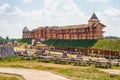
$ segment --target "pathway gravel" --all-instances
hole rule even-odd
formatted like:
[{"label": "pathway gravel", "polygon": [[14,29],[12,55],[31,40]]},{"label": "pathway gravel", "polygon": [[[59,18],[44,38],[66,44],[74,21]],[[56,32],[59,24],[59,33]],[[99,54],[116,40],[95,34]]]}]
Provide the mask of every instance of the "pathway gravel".
[{"label": "pathway gravel", "polygon": [[24,79],[27,80],[72,80],[65,77],[58,75],[48,71],[36,70],[31,69],[17,68],[2,68],[1,66],[0,71],[1,73],[5,73],[16,74],[23,76]]}]

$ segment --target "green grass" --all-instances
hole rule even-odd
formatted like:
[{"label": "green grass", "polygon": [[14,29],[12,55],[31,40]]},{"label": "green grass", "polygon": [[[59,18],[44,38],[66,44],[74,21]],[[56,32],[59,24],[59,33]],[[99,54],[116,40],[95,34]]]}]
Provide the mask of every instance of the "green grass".
[{"label": "green grass", "polygon": [[20,80],[14,77],[10,77],[0,76],[0,80]]},{"label": "green grass", "polygon": [[[13,60],[8,62],[6,59],[3,63],[3,61],[0,61],[0,66],[3,67],[7,67],[22,68],[26,68],[30,69],[43,70],[50,71],[60,74],[70,77],[75,78],[81,78],[89,80],[120,80],[120,74],[119,76],[117,75],[112,76],[114,77],[110,77],[110,74],[97,70],[99,69],[97,67],[96,69],[94,65],[88,66],[73,66],[73,64],[70,65],[69,63],[69,65],[55,64],[53,62],[49,63],[45,63],[39,62],[36,60],[29,60],[31,61],[22,60],[18,58],[19,59],[15,59]],[[120,67],[118,67],[116,68],[115,66],[111,68],[120,70]]]},{"label": "green grass", "polygon": [[48,44],[50,46],[58,46],[62,47],[60,46],[65,47],[72,47],[77,48],[75,47],[80,48],[96,48],[101,49],[116,50],[120,50],[120,44],[119,46],[120,42],[120,39],[108,39],[94,40],[61,40],[57,39],[59,40],[48,40],[43,42],[44,44]]},{"label": "green grass", "polygon": [[81,47],[88,48],[93,46],[97,41],[98,40],[63,40],[57,39],[59,40],[48,40],[43,42],[44,44],[48,44],[50,46],[58,46],[71,47]]},{"label": "green grass", "polygon": [[21,59],[21,58],[16,56],[12,56],[10,57],[6,57],[2,59],[3,58],[0,58],[0,62],[4,62],[17,61]]},{"label": "green grass", "polygon": [[29,39],[18,39],[17,41],[21,43],[26,43],[31,44],[32,38],[27,38]]},{"label": "green grass", "polygon": [[105,39],[101,40],[98,40],[93,47],[94,48],[108,49],[113,50],[120,50],[120,39]]},{"label": "green grass", "polygon": [[120,78],[120,76],[115,75],[112,79],[110,76],[110,74],[107,74],[103,72],[98,71],[97,69],[93,68],[89,67],[91,68],[83,69],[79,69],[65,68],[67,69],[58,70],[59,73],[69,76],[73,77],[86,79],[91,80],[119,80]]},{"label": "green grass", "polygon": [[23,78],[17,75],[4,74],[1,74],[0,72],[0,80],[25,80]]}]

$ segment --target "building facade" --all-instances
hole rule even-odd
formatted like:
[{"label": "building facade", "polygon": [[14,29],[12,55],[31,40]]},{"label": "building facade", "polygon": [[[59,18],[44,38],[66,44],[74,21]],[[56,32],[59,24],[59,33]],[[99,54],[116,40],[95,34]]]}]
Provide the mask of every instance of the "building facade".
[{"label": "building facade", "polygon": [[104,24],[100,23],[100,22],[95,13],[93,13],[93,14],[90,19],[89,18],[88,24],[75,25],[63,26],[57,26],[47,27],[49,26],[43,27],[39,27],[31,31],[29,31],[27,27],[24,27],[23,32],[23,38],[33,38],[38,40],[42,40],[55,39],[77,39],[75,40],[82,39],[99,39],[103,38],[103,33],[104,33],[103,29],[105,26]]}]

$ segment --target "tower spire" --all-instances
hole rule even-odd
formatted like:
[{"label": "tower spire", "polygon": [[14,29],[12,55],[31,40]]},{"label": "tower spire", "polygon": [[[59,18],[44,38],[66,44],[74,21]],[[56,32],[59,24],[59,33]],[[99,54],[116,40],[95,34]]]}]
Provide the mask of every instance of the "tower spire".
[{"label": "tower spire", "polygon": [[95,13],[94,12],[89,20],[89,26],[92,27],[94,23],[95,24],[98,24],[100,22]]},{"label": "tower spire", "polygon": [[98,20],[98,19],[95,13],[93,13],[93,14],[90,19],[90,20],[94,19]]}]

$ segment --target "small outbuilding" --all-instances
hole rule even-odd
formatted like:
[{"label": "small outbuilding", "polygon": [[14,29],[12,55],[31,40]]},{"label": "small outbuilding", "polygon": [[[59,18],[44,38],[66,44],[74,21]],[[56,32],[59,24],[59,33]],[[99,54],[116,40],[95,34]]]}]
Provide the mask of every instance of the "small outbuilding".
[{"label": "small outbuilding", "polygon": [[0,58],[9,57],[11,57],[15,55],[14,50],[15,49],[11,46],[2,46],[4,45],[0,46]]}]

